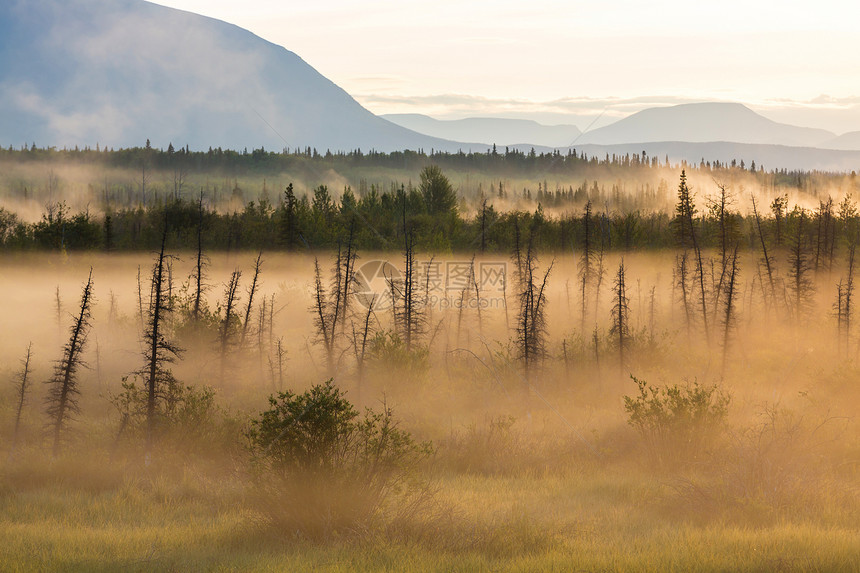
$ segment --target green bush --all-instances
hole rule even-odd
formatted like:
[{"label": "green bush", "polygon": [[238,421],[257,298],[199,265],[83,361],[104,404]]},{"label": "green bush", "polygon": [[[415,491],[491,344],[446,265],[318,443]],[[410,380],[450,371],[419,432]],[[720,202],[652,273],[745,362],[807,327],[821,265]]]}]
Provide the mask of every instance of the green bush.
[{"label": "green bush", "polygon": [[715,386],[701,386],[696,382],[682,386],[649,386],[647,382],[631,376],[640,391],[636,397],[624,396],[624,406],[628,416],[628,421],[644,438],[649,452],[657,462],[680,461],[697,458],[702,452],[704,446],[722,431],[728,411],[730,397]]},{"label": "green bush", "polygon": [[430,454],[430,445],[416,443],[408,432],[398,428],[391,409],[385,405],[380,413],[368,409],[361,416],[339,389],[329,380],[301,394],[285,392],[269,398],[270,408],[253,420],[247,433],[256,485],[256,496],[260,510],[272,525],[289,533],[314,539],[368,528],[375,519],[382,516],[388,505],[403,505],[420,483],[417,479],[416,465]]},{"label": "green bush", "polygon": [[[158,438],[165,447],[177,448],[185,453],[204,453],[208,450],[221,449],[228,443],[236,443],[235,438],[228,438],[229,433],[236,430],[236,424],[215,404],[215,390],[206,386],[198,387],[182,384],[171,377],[160,389],[156,403],[156,430]],[[109,400],[121,416],[121,431],[117,438],[127,438],[142,440],[146,430],[147,418],[147,388],[136,375],[134,380],[123,379],[121,393],[109,395]]]},{"label": "green bush", "polygon": [[369,342],[368,353],[371,366],[390,376],[393,370],[401,377],[405,377],[409,379],[419,377],[425,374],[429,368],[429,349],[425,346],[413,343],[412,348],[408,350],[405,342],[398,333],[389,331],[379,331]]}]

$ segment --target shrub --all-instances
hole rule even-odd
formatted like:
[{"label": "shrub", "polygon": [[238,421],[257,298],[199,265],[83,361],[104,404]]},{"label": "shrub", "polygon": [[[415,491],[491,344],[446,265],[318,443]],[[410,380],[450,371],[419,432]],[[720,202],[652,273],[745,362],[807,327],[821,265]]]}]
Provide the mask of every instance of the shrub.
[{"label": "shrub", "polygon": [[430,445],[416,443],[408,432],[398,428],[391,409],[385,405],[380,413],[367,409],[362,417],[340,390],[329,380],[300,395],[287,391],[269,398],[270,408],[253,420],[247,433],[260,510],[274,526],[293,534],[315,538],[367,528],[384,510],[388,502],[404,503],[419,484],[415,472],[417,464],[430,453]]},{"label": "shrub", "polygon": [[[202,452],[210,447],[221,448],[229,441],[235,443],[235,439],[227,439],[226,434],[236,428],[215,403],[215,391],[208,386],[199,387],[184,385],[172,379],[170,383],[165,385],[156,404],[156,430],[159,438],[184,451]],[[136,375],[135,380],[123,379],[122,392],[110,395],[109,399],[121,416],[120,434],[118,439],[125,435],[141,439],[145,433],[146,423],[147,391],[144,383],[138,384]]]},{"label": "shrub", "polygon": [[624,406],[628,416],[628,421],[645,439],[649,452],[657,462],[665,462],[671,459],[681,461],[698,456],[707,442],[722,430],[728,411],[730,397],[715,386],[701,386],[696,382],[682,386],[649,386],[647,382],[631,376],[640,391],[637,397],[624,396]]},{"label": "shrub", "polygon": [[411,378],[423,375],[429,369],[429,350],[426,346],[414,345],[411,349],[407,349],[405,342],[399,334],[389,331],[379,331],[369,342],[369,358],[372,366],[389,375],[393,370],[405,377]]}]

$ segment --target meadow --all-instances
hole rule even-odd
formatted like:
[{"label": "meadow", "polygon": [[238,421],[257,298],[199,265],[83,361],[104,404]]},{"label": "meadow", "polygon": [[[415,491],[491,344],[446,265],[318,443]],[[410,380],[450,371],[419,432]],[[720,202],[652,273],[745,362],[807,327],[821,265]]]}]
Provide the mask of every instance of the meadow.
[{"label": "meadow", "polygon": [[[402,253],[258,252],[209,253],[204,266],[202,311],[192,320],[197,252],[166,252],[163,283],[154,282],[159,253],[7,253],[2,256],[0,348],[2,459],[0,474],[0,570],[383,570],[854,571],[860,561],[860,443],[856,414],[860,398],[860,339],[852,315],[853,269],[848,249],[839,248],[831,263],[812,266],[812,252],[803,251],[800,283],[788,245],[771,249],[769,278],[760,253],[704,251],[697,266],[690,251],[598,252],[585,264],[580,255],[520,252],[520,260],[503,254],[480,257],[414,252],[408,265]],[[402,480],[378,489],[371,508],[354,514],[342,509],[364,494],[345,481],[346,498],[324,479],[321,487],[276,480],[254,435],[273,395],[305,396],[327,380],[358,411],[390,412],[392,427],[420,453],[397,467]],[[75,412],[63,423],[56,449],[52,394],[91,269],[93,303],[76,378]],[[156,291],[163,294],[162,340],[182,351],[157,366],[169,395],[158,403],[159,431],[150,434],[141,405],[151,356],[146,353]],[[403,286],[411,265],[415,273],[409,305]],[[256,261],[261,261],[252,299]]]}]

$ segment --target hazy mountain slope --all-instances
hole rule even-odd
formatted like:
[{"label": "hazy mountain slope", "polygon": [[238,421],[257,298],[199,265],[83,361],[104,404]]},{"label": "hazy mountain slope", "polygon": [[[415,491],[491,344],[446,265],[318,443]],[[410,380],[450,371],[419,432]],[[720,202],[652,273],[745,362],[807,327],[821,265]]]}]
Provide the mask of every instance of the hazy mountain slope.
[{"label": "hazy mountain slope", "polygon": [[374,116],[295,54],[225,22],[136,0],[1,0],[0,5],[0,144],[81,145],[140,146],[149,138],[153,145],[166,147],[168,142],[200,149],[217,146],[238,149],[264,146],[273,149],[311,146],[321,150],[436,148],[453,150],[462,146],[418,134]]},{"label": "hazy mountain slope", "polygon": [[834,134],[825,130],[799,127],[774,122],[737,103],[696,103],[643,110],[610,125],[584,134],[579,143],[604,144],[671,141],[690,142],[710,142],[719,141],[813,147],[834,138]]},{"label": "hazy mountain slope", "polygon": [[843,150],[860,150],[860,131],[856,131],[852,132],[849,132],[825,142],[821,144],[821,148]]},{"label": "hazy mountain slope", "polygon": [[490,145],[505,146],[521,144],[530,144],[551,147],[566,147],[574,143],[582,132],[574,125],[543,125],[534,121],[518,119],[492,118],[469,118],[457,120],[438,120],[422,114],[388,114],[380,116],[394,123],[423,134],[455,141],[474,141]]}]

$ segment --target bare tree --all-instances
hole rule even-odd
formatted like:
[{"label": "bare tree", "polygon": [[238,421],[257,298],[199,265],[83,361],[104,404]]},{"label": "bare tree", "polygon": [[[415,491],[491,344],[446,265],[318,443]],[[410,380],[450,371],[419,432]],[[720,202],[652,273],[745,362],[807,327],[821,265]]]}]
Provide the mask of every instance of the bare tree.
[{"label": "bare tree", "polygon": [[738,227],[735,214],[731,209],[735,202],[734,196],[725,184],[717,183],[719,191],[717,195],[708,199],[708,207],[711,217],[717,222],[717,239],[720,257],[720,268],[719,279],[714,281],[713,298],[714,310],[715,314],[718,308],[729,269],[730,246],[738,241]]},{"label": "bare tree", "polygon": [[623,371],[625,360],[625,350],[628,348],[630,335],[629,326],[629,300],[626,294],[626,278],[623,257],[615,277],[613,292],[613,305],[611,311],[612,324],[610,330],[610,335],[614,335],[617,339],[619,354],[619,366]]},{"label": "bare tree", "polygon": [[62,301],[60,293],[60,288],[57,284],[55,292],[55,308],[57,321],[57,325],[58,329],[62,329]]},{"label": "bare tree", "polygon": [[848,261],[847,278],[841,279],[837,286],[837,301],[835,305],[837,312],[837,332],[840,342],[840,349],[844,346],[846,352],[850,345],[850,329],[851,325],[853,293],[854,287],[853,281],[855,252],[855,244],[849,244]]},{"label": "bare tree", "polygon": [[207,257],[203,254],[202,241],[203,219],[204,212],[203,205],[203,194],[201,190],[198,202],[198,218],[196,238],[197,247],[195,269],[193,276],[195,287],[194,301],[192,312],[192,319],[196,322],[200,320],[202,302],[205,291],[208,287],[205,283],[205,269],[208,265],[209,261]]},{"label": "bare tree", "polygon": [[487,204],[487,199],[482,197],[480,219],[481,235],[480,246],[482,256],[486,250],[486,236]]},{"label": "bare tree", "polygon": [[855,261],[855,246],[853,243],[849,245],[848,260],[848,265],[845,290],[844,319],[846,348],[850,342],[851,323],[853,308],[852,304],[854,285],[853,280]]},{"label": "bare tree", "polygon": [[519,272],[517,276],[519,307],[517,319],[516,338],[519,357],[524,369],[526,383],[530,384],[533,371],[546,354],[546,318],[545,314],[546,298],[545,289],[554,263],[551,263],[541,278],[537,269],[538,261],[535,246],[536,229],[532,227],[525,256],[517,251],[514,255],[515,260],[519,259]]},{"label": "bare tree", "polygon": [[254,273],[248,293],[248,301],[246,306],[244,319],[242,325],[242,331],[240,343],[240,347],[244,348],[247,334],[251,321],[251,315],[254,297],[259,285],[259,277],[262,266],[262,251],[260,251],[255,261]]},{"label": "bare tree", "polygon": [[91,310],[94,300],[93,293],[92,269],[90,269],[88,279],[83,290],[78,314],[70,330],[69,340],[64,347],[62,357],[55,365],[53,376],[47,383],[49,387],[46,403],[46,410],[53,435],[53,456],[56,457],[60,454],[62,437],[71,416],[79,412],[78,400],[77,371],[83,364],[81,357],[91,324]]},{"label": "bare tree", "polygon": [[814,271],[818,272],[822,258],[825,258],[828,266],[828,271],[832,267],[833,247],[835,242],[833,229],[834,225],[833,208],[833,200],[829,195],[826,201],[819,201],[819,209],[815,212],[817,227],[814,266]]},{"label": "bare tree", "polygon": [[237,269],[232,272],[230,281],[225,287],[224,302],[225,315],[221,322],[220,337],[221,377],[223,381],[225,371],[227,356],[234,332],[237,328],[238,324],[241,320],[235,310],[238,299],[238,289],[241,276],[241,271]]},{"label": "bare tree", "polygon": [[394,290],[399,300],[399,307],[395,307],[395,324],[398,331],[402,334],[407,352],[410,352],[423,333],[426,320],[426,301],[421,298],[419,290],[416,286],[417,275],[415,265],[415,241],[414,234],[410,231],[406,233],[404,257],[404,268],[401,279],[393,283]]},{"label": "bare tree", "polygon": [[690,292],[688,265],[688,252],[685,251],[681,254],[676,256],[675,284],[680,292],[680,301],[684,311],[686,328],[689,337],[691,329],[692,316],[689,290]]},{"label": "bare tree", "polygon": [[738,245],[736,242],[730,262],[725,288],[723,320],[723,344],[722,371],[724,376],[729,350],[729,346],[731,333],[736,320],[737,308],[736,310],[738,263]]},{"label": "bare tree", "polygon": [[317,342],[322,344],[326,355],[327,365],[329,372],[333,372],[335,364],[334,327],[333,322],[337,312],[332,312],[331,307],[333,306],[323,284],[319,263],[317,257],[314,260],[315,269],[314,288],[314,300],[311,310],[314,316],[314,323],[317,334]]},{"label": "bare tree", "polygon": [[376,299],[376,295],[374,294],[368,304],[360,332],[356,331],[354,321],[352,326],[353,336],[353,345],[356,364],[357,394],[357,398],[360,403],[366,353],[368,341],[371,335],[371,318],[373,315],[373,309]]},{"label": "bare tree", "polygon": [[812,282],[808,275],[811,269],[804,235],[804,223],[806,219],[805,211],[801,209],[799,214],[796,232],[792,239],[789,255],[789,288],[792,298],[792,308],[796,321],[800,322],[811,301],[814,290]]},{"label": "bare tree", "polygon": [[339,290],[342,291],[340,310],[341,316],[339,322],[341,326],[341,332],[345,327],[346,320],[349,314],[349,306],[351,299],[352,288],[356,282],[355,273],[355,266],[358,255],[354,246],[355,217],[350,220],[349,232],[347,238],[345,254],[340,259],[340,263],[343,267],[341,273],[341,284]]},{"label": "bare tree", "polygon": [[9,454],[10,461],[15,455],[20,436],[20,431],[21,419],[29,386],[30,365],[32,356],[32,342],[30,342],[27,348],[25,357],[22,361],[22,369],[18,375],[18,383],[16,386],[16,408],[15,423],[12,443]]},{"label": "bare tree", "polygon": [[168,316],[173,310],[173,301],[169,294],[169,281],[166,276],[168,257],[165,253],[167,231],[165,226],[160,249],[152,271],[150,287],[150,302],[146,317],[146,326],[143,337],[145,344],[144,355],[146,366],[141,373],[144,377],[147,397],[146,410],[145,464],[150,465],[157,424],[159,398],[168,401],[175,392],[176,381],[167,365],[172,362],[179,356],[181,349],[167,338],[165,330]]},{"label": "bare tree", "polygon": [[699,295],[701,306],[703,326],[706,339],[709,339],[707,300],[704,277],[705,272],[702,254],[694,223],[695,208],[691,191],[687,185],[685,171],[682,170],[679,186],[678,201],[674,223],[677,237],[680,244],[685,247],[692,247],[696,260],[696,277],[699,284]]},{"label": "bare tree", "polygon": [[592,204],[590,200],[585,204],[585,210],[583,214],[583,248],[582,255],[579,262],[579,275],[581,291],[581,323],[580,330],[584,335],[587,316],[587,308],[588,292],[593,279],[594,269],[594,252],[592,220]]},{"label": "bare tree", "polygon": [[776,300],[776,292],[774,280],[773,259],[768,253],[760,216],[758,212],[754,194],[751,196],[753,211],[757,232],[762,250],[762,261],[764,262],[767,273],[770,297],[771,302],[775,304]]},{"label": "bare tree", "polygon": [[268,358],[272,379],[273,390],[277,392],[282,392],[284,385],[284,367],[286,355],[286,351],[283,346],[283,341],[282,337],[278,337],[276,344],[276,352],[275,356],[277,365],[277,379],[275,375],[275,365],[270,357]]}]

